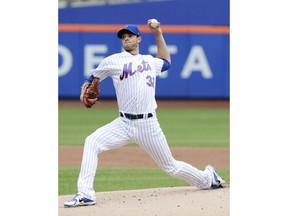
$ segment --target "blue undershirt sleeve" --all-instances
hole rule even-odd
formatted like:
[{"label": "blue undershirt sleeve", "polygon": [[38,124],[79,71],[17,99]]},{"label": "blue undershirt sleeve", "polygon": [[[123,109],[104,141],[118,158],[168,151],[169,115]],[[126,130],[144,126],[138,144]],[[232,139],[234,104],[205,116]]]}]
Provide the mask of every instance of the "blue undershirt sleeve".
[{"label": "blue undershirt sleeve", "polygon": [[172,64],[168,63],[170,62],[165,59],[161,59],[165,62],[164,63],[162,67],[161,72],[165,71],[169,69],[171,65]]},{"label": "blue undershirt sleeve", "polygon": [[91,76],[85,79],[86,84],[87,83],[91,83],[94,78],[94,76],[92,74]]}]

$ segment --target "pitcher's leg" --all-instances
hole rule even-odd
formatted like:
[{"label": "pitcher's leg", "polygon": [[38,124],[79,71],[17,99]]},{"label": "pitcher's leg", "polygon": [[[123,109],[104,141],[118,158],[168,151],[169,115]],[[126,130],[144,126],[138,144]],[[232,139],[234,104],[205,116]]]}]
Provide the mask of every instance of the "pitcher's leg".
[{"label": "pitcher's leg", "polygon": [[94,181],[96,173],[98,162],[98,156],[101,152],[120,147],[131,142],[125,131],[124,124],[119,117],[110,123],[98,129],[93,133],[86,138],[83,153],[81,168],[78,180],[78,192],[86,196],[85,197],[95,201],[95,192],[93,186]]},{"label": "pitcher's leg", "polygon": [[193,166],[185,162],[175,160],[172,155],[170,149],[168,145],[165,137],[157,121],[153,122],[151,119],[149,125],[141,129],[143,130],[137,140],[139,144],[153,159],[158,165],[162,169],[167,173],[174,177],[176,177],[184,180],[190,185],[195,186],[200,189],[210,188],[212,180],[210,176],[206,172],[199,170]]}]

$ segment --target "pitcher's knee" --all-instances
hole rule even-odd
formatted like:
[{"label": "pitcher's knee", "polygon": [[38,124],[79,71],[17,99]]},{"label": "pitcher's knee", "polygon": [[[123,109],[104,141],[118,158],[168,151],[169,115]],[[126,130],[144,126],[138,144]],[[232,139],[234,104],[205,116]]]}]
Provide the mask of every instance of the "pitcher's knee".
[{"label": "pitcher's knee", "polygon": [[88,148],[92,150],[93,151],[94,151],[98,154],[99,152],[100,154],[102,150],[101,149],[100,143],[97,139],[97,138],[90,135],[87,138],[86,136],[84,148]]}]

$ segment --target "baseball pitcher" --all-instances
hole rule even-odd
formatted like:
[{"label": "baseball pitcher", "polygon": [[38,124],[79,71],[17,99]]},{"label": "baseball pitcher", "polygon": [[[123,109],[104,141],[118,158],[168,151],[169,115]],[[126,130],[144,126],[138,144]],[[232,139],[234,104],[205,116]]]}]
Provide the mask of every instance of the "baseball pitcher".
[{"label": "baseball pitcher", "polygon": [[96,203],[96,196],[93,185],[95,179],[98,161],[98,155],[105,151],[123,146],[133,142],[137,143],[157,164],[161,169],[170,175],[177,178],[182,179],[192,186],[195,186],[200,189],[213,189],[222,187],[225,182],[211,165],[206,166],[204,171],[200,170],[189,164],[181,161],[177,161],[172,155],[162,130],[159,124],[156,113],[157,105],[155,98],[156,79],[164,71],[168,70],[171,64],[171,58],[158,21],[154,19],[149,19],[147,25],[151,32],[155,36],[157,47],[157,56],[139,54],[139,48],[142,38],[141,32],[136,25],[128,25],[118,31],[117,35],[121,42],[124,49],[123,52],[114,54],[103,59],[99,65],[86,80],[82,87],[80,99],[88,109],[94,105],[100,93],[100,82],[109,77],[112,79],[116,93],[119,110],[119,116],[111,122],[99,128],[87,137],[85,142],[80,174],[78,180],[78,193],[70,200],[64,203],[64,207],[71,207],[93,205]]}]

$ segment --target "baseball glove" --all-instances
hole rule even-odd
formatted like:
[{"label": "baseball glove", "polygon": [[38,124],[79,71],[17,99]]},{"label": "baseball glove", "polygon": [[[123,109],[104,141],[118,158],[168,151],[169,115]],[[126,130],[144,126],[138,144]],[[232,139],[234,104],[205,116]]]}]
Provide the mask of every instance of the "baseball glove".
[{"label": "baseball glove", "polygon": [[100,92],[100,78],[96,77],[95,76],[91,83],[84,83],[81,88],[81,94],[80,99],[84,104],[87,108],[91,108],[96,102]]}]

